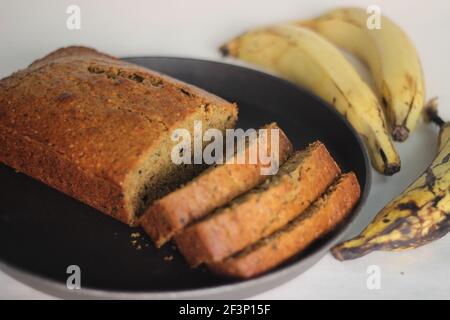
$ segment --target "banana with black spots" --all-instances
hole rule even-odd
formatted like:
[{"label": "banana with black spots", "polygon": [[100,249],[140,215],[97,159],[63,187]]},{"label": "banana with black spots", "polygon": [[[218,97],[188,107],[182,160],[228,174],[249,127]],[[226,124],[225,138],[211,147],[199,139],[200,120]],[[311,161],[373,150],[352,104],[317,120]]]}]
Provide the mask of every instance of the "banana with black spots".
[{"label": "banana with black spots", "polygon": [[445,122],[437,115],[435,100],[431,100],[426,109],[429,118],[441,127],[438,142],[438,154],[426,171],[400,195],[390,202],[374,219],[359,236],[339,244],[332,249],[332,254],[339,260],[355,259],[376,250],[390,251],[413,248],[424,245],[445,235],[450,229],[450,122]]}]

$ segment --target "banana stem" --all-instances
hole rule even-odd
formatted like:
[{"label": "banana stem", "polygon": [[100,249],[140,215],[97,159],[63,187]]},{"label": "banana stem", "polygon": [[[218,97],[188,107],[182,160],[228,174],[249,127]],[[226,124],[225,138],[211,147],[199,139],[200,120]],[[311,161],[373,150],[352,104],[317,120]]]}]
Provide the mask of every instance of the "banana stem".
[{"label": "banana stem", "polygon": [[425,108],[426,115],[428,118],[428,120],[434,123],[440,127],[440,128],[443,127],[446,122],[438,115],[437,107],[438,105],[437,101],[438,97],[435,97],[431,99],[426,103]]}]

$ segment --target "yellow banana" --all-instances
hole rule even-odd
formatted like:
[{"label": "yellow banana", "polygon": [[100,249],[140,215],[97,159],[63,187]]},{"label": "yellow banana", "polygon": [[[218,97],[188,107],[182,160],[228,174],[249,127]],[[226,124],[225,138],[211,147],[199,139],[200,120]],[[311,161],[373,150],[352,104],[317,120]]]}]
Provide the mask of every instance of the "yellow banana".
[{"label": "yellow banana", "polygon": [[321,36],[305,28],[289,25],[283,25],[254,30],[234,39],[223,46],[221,50],[226,55],[230,55],[267,68],[277,72],[286,78],[308,89],[334,106],[340,113],[344,115],[364,139],[370,153],[373,166],[380,172],[390,176],[400,170],[400,160],[386,127],[386,122],[380,105],[374,94],[338,49]]},{"label": "yellow banana", "polygon": [[400,27],[382,15],[380,29],[369,29],[367,25],[368,15],[365,10],[358,8],[343,8],[331,11],[315,19],[306,21],[296,21],[294,24],[308,27],[317,32],[338,46],[343,48],[354,54],[367,64],[370,68],[384,105],[388,120],[390,122],[393,138],[398,141],[404,141],[415,127],[423,108],[424,100],[424,85],[421,65],[415,48],[407,36]]},{"label": "yellow banana", "polygon": [[434,100],[427,110],[429,117],[441,127],[438,145],[439,150],[437,156],[426,171],[400,195],[393,200],[378,214],[370,225],[358,236],[335,246],[332,250],[333,255],[339,260],[354,259],[375,250],[383,250],[387,251],[414,248],[425,244],[443,236],[450,230],[450,122],[446,123],[439,118],[433,105],[435,101]]}]

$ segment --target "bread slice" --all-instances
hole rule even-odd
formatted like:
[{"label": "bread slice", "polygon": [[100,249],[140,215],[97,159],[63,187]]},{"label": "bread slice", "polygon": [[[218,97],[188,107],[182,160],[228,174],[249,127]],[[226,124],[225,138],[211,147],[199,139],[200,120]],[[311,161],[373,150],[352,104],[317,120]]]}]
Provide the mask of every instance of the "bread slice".
[{"label": "bread slice", "polygon": [[0,81],[0,161],[49,185],[130,225],[135,225],[138,216],[148,204],[174,188],[177,183],[190,179],[201,166],[189,165],[176,165],[171,160],[171,149],[177,142],[170,140],[174,129],[185,128],[192,133],[195,119],[201,121],[203,131],[213,127],[222,130],[233,127],[237,117],[236,106],[202,90],[145,68],[134,65],[85,47],[69,47],[58,50],[35,62],[28,67]]},{"label": "bread slice", "polygon": [[204,262],[218,262],[284,226],[324,192],[341,171],[322,143],[316,141],[304,151],[295,153],[280,169],[278,174],[267,180],[258,187],[239,197],[226,206],[218,209],[204,219],[194,224],[175,236],[176,244],[190,265],[194,266]]},{"label": "bread slice", "polygon": [[221,262],[215,263],[209,265],[210,269],[217,273],[229,276],[241,278],[250,278],[265,272],[279,265],[288,259],[299,253],[316,240],[337,226],[350,212],[359,199],[360,193],[360,188],[356,177],[352,172],[341,176],[327,191],[327,192],[316,201],[303,213],[286,226],[267,237],[248,247],[242,251],[228,258]]},{"label": "bread slice", "polygon": [[[258,137],[255,141],[249,141],[243,150],[239,150],[236,154],[223,164],[213,166],[206,170],[200,175],[184,186],[156,201],[147,209],[141,219],[140,224],[153,240],[158,248],[173,237],[173,235],[190,223],[203,217],[214,209],[224,205],[239,195],[251,189],[270,176],[260,173],[263,166],[258,156],[256,163],[249,163],[249,152],[258,148],[258,141],[262,137]],[[275,122],[261,128],[268,130],[266,138],[270,142],[272,130],[277,130],[278,138],[278,156],[277,165],[282,165],[292,151],[292,144]],[[248,160],[244,164],[237,163],[238,156],[243,156]],[[271,155],[271,144],[265,143],[267,155]]]}]

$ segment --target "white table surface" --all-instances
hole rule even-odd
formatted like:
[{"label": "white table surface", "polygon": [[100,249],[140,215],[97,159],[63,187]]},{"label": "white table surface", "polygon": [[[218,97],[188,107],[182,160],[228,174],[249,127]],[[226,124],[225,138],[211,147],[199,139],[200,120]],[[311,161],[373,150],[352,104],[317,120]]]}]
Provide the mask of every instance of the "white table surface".
[{"label": "white table surface", "polygon": [[[403,26],[415,43],[420,54],[425,74],[428,97],[438,95],[440,99],[440,110],[443,117],[450,119],[450,22],[450,2],[442,0],[331,1],[267,0],[247,0],[209,1],[205,0],[123,1],[82,1],[72,0],[46,1],[2,0],[0,4],[0,77],[6,76],[56,48],[73,44],[87,45],[118,56],[138,56],[149,55],[190,57],[221,60],[216,48],[227,39],[251,27],[287,20],[312,16],[344,3],[363,6],[378,4],[383,12]],[[356,260],[345,262],[338,262],[329,254],[308,271],[290,282],[254,297],[262,299],[313,299],[317,298],[338,299],[354,298],[359,299],[450,298],[450,235],[416,250],[393,253],[377,252]],[[351,233],[360,231],[386,202],[399,193],[425,169],[434,156],[437,130],[432,126],[421,124],[408,141],[397,145],[402,158],[402,171],[393,177],[383,177],[374,172],[371,194],[357,221],[357,226]],[[30,288],[0,272],[0,299],[43,299],[52,297]],[[66,9],[72,3],[81,7],[81,30],[68,30],[66,26]],[[377,290],[368,290],[366,283],[368,277],[367,268],[372,265],[378,265],[381,271],[381,288]]]}]

